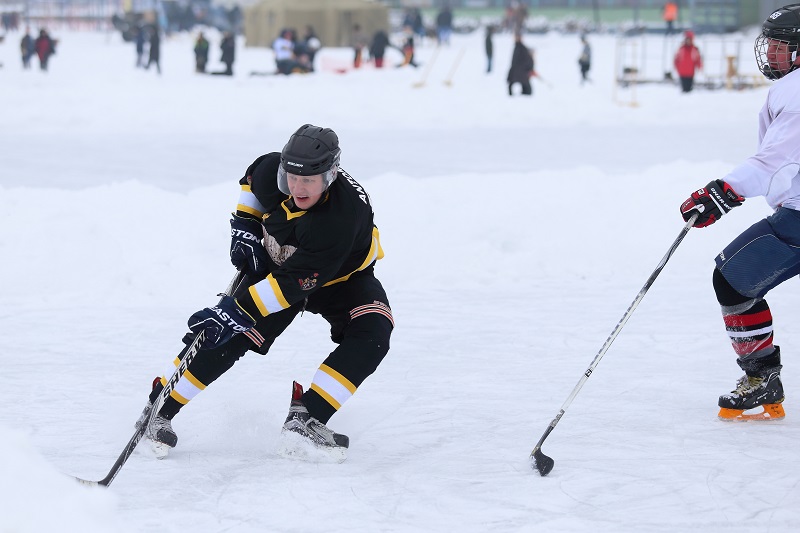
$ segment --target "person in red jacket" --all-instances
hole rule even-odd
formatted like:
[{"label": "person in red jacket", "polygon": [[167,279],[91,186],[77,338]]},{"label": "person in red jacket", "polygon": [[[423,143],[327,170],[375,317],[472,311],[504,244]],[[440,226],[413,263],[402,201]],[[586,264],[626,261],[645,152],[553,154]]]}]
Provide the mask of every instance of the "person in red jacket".
[{"label": "person in red jacket", "polygon": [[674,65],[680,79],[682,91],[687,93],[692,90],[693,86],[695,71],[702,68],[702,58],[699,50],[694,44],[694,33],[688,29],[684,34],[684,39],[682,44],[676,53],[674,60]]}]

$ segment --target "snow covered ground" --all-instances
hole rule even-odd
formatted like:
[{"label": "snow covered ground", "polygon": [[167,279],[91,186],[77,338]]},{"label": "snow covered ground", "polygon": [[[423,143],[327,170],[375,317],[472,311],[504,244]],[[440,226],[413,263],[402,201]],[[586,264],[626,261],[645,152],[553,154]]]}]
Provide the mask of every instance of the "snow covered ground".
[{"label": "snow covered ground", "polygon": [[[676,86],[653,84],[636,88],[637,108],[614,103],[615,41],[611,36],[594,36],[593,85],[579,86],[577,36],[526,36],[549,87],[536,80],[534,98],[509,98],[504,91],[512,38],[496,36],[495,72],[485,74],[482,32],[458,37],[433,60],[434,45],[419,47],[424,68],[253,78],[247,73],[273,69],[268,50],[238,48],[234,78],[193,74],[192,36],[178,36],[163,42],[162,76],[134,68],[134,48],[114,35],[53,31],[61,42],[48,74],[20,69],[15,33],[0,46],[0,245],[3,312],[0,321],[0,532],[81,531],[558,532],[795,531],[800,521],[798,310],[799,284],[790,280],[769,297],[785,358],[786,420],[769,424],[727,424],[716,420],[716,400],[739,376],[710,283],[714,255],[738,233],[770,212],[763,200],[754,198],[711,228],[691,231],[543,448],[557,463],[545,479],[529,467],[528,454],[683,225],[677,207],[692,190],[718,178],[755,149],[758,112],[767,90],[680,93]],[[293,131],[305,122],[333,127],[341,138],[344,167],[368,188],[387,255],[376,270],[389,295],[397,324],[387,360],[329,424],[352,438],[348,461],[340,465],[307,464],[278,458],[273,449],[288,408],[292,379],[307,385],[331,346],[323,319],[307,314],[297,320],[266,357],[249,354],[174,420],[180,444],[164,462],[138,448],[107,491],[74,484],[65,474],[101,479],[129,439],[151,380],[176,356],[189,314],[216,301],[234,272],[228,261],[228,215],[238,199],[238,179],[255,156],[281,148]],[[319,64],[347,65],[349,50],[324,50]],[[448,87],[445,83],[462,48],[466,53]],[[212,67],[218,67],[218,36],[213,35]],[[746,43],[742,68],[755,71]],[[617,100],[631,101],[631,92],[617,93]]]}]

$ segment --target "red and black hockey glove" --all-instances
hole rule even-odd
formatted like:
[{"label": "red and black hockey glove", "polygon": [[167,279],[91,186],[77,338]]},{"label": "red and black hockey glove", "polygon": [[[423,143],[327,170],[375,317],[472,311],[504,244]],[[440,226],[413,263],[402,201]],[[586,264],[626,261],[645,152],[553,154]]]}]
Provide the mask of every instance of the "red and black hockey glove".
[{"label": "red and black hockey glove", "polygon": [[740,206],[746,199],[736,193],[731,186],[721,180],[713,180],[706,187],[693,192],[689,198],[681,204],[680,209],[683,219],[687,222],[696,212],[700,214],[692,227],[699,228],[709,226],[735,207]]}]

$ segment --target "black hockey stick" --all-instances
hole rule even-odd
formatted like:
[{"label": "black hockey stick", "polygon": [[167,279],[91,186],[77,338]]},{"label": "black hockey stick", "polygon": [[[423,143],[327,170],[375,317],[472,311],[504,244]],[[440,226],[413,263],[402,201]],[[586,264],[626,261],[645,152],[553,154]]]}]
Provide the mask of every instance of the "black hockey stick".
[{"label": "black hockey stick", "polygon": [[693,226],[699,214],[692,215],[661,261],[646,282],[623,316],[609,336],[562,406],[559,412],[551,422],[530,454],[531,467],[539,471],[541,476],[546,476],[552,469],[555,461],[541,452],[542,445],[545,440],[555,428],[567,409],[590,376],[604,355],[658,276],[668,261],[688,232]]},{"label": "black hockey stick", "polygon": [[[109,486],[133,452],[149,426],[180,379],[197,354],[205,337],[204,331],[201,331],[189,346],[175,371],[168,381],[164,388],[152,405],[145,408],[144,421],[137,429],[104,479],[98,481],[93,481],[75,477],[80,483],[91,486]],[[231,296],[244,277],[243,271],[238,271],[222,296]]]}]

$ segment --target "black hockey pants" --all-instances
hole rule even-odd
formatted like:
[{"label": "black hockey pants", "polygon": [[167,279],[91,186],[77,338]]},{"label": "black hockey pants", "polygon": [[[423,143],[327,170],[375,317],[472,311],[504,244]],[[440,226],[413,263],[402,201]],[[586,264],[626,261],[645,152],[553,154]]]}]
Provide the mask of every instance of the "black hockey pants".
[{"label": "black hockey pants", "polygon": [[[304,310],[323,316],[331,326],[331,339],[339,345],[324,361],[322,366],[330,369],[356,388],[375,371],[389,349],[389,341],[394,324],[386,293],[371,268],[353,274],[349,280],[316,290],[305,302],[299,302],[287,309],[264,317],[257,321],[255,328],[265,339],[264,344],[258,349],[246,335],[236,335],[225,344],[212,349],[199,351],[187,370],[192,380],[205,388],[227,371],[250,349],[265,355],[272,344],[283,332],[300,312]],[[336,401],[314,390],[307,390],[302,399],[312,416],[325,424],[338,408]],[[171,419],[186,404],[173,394],[165,403],[161,411],[161,415]],[[245,290],[258,280],[245,280],[240,290]],[[188,346],[179,354],[179,360],[186,353]],[[158,394],[154,391],[151,400]]]}]

